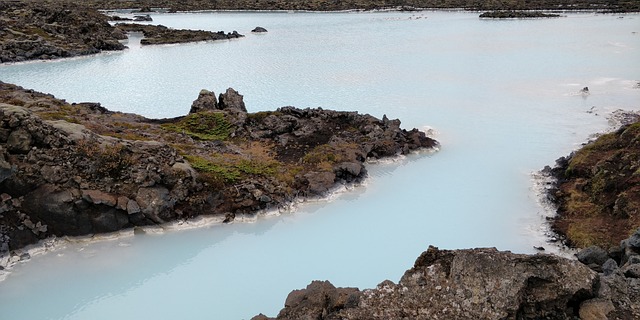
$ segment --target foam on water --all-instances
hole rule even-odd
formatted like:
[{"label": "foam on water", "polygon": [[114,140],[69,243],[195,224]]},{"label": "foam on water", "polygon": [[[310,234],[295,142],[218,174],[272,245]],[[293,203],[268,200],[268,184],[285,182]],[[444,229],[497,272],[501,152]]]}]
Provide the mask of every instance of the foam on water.
[{"label": "foam on water", "polygon": [[[17,263],[0,286],[0,319],[247,319],[260,312],[275,315],[290,290],[304,287],[311,281],[328,279],[338,286],[373,287],[385,278],[396,281],[428,245],[450,248],[490,246],[522,253],[535,253],[534,246],[543,246],[549,251],[564,253],[546,242],[544,219],[553,212],[540,201],[545,182],[532,174],[578,147],[594,133],[608,130],[607,115],[618,109],[640,110],[640,90],[637,85],[640,66],[640,42],[637,15],[613,16],[593,14],[568,14],[566,18],[502,21],[479,19],[476,12],[426,12],[426,19],[410,19],[414,13],[386,12],[348,13],[284,13],[219,12],[153,15],[154,22],[172,27],[246,33],[243,39],[168,46],[140,47],[139,38],[131,38],[127,51],[61,61],[0,65],[0,79],[76,102],[101,101],[106,108],[160,118],[184,115],[202,87],[219,92],[231,86],[243,94],[249,111],[269,110],[288,105],[349,110],[401,119],[405,128],[430,126],[442,144],[438,153],[412,155],[367,165],[369,177],[364,183],[333,194],[327,199],[297,203],[283,210],[237,217],[238,223],[222,224],[220,218],[177,222],[158,228],[144,228],[100,241],[58,239],[49,255],[33,253],[30,263]],[[255,35],[248,32],[256,26],[268,28],[268,34]],[[582,87],[589,87],[589,95],[580,94]]]}]

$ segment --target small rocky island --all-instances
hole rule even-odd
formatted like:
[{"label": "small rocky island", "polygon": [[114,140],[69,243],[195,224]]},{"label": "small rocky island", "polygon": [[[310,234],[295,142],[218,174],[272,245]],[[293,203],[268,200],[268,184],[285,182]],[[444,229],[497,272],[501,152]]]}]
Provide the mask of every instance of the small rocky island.
[{"label": "small rocky island", "polygon": [[339,184],[358,182],[366,176],[365,160],[372,158],[391,157],[437,146],[437,142],[416,129],[408,131],[400,128],[400,121],[351,112],[284,107],[274,111],[248,113],[241,95],[232,88],[217,96],[212,91],[202,90],[187,116],[169,119],[149,119],[136,115],[110,111],[95,103],[69,103],[49,95],[0,82],[0,248],[5,252],[54,236],[75,236],[110,232],[137,226],[154,225],[206,215],[217,215],[229,223],[239,214],[254,214],[262,210],[278,210],[299,198],[324,196]]},{"label": "small rocky island", "polygon": [[545,18],[555,18],[562,16],[558,14],[549,13],[545,13],[540,11],[527,11],[505,10],[499,10],[497,11],[491,11],[482,13],[479,17],[481,18],[500,19],[522,19]]}]

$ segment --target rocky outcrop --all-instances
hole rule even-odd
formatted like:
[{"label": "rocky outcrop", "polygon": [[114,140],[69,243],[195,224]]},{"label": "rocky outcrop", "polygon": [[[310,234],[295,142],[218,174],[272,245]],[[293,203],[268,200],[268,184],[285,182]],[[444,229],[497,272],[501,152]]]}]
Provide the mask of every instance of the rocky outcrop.
[{"label": "rocky outcrop", "polygon": [[259,33],[266,33],[267,31],[268,30],[262,27],[257,27],[255,28],[250,32]]},{"label": "rocky outcrop", "polygon": [[71,6],[66,6],[54,4],[43,5],[30,2],[1,2],[0,7],[0,62],[14,62],[38,59],[52,59],[97,53],[101,51],[121,50],[126,47],[118,41],[126,37],[122,34],[117,32],[108,22],[108,18],[94,10],[79,7],[75,3]]},{"label": "rocky outcrop", "polygon": [[615,246],[635,230],[640,224],[640,123],[636,114],[624,114],[616,113],[613,120],[628,122],[614,132],[602,135],[567,157],[559,158],[555,168],[546,169],[557,181],[548,193],[548,197],[558,208],[558,214],[551,222],[553,230],[563,237],[568,245],[583,247],[598,245],[604,248]]},{"label": "rocky outcrop", "polygon": [[[527,255],[502,252],[492,249],[440,250],[432,246],[420,255],[413,267],[405,272],[398,284],[385,280],[375,288],[361,291],[355,288],[336,288],[328,282],[313,281],[306,289],[295,290],[288,295],[284,307],[275,319],[579,319],[640,319],[640,280],[635,273],[640,265],[640,259],[636,259],[640,247],[629,246],[629,238],[626,242],[626,266],[621,269],[617,267],[617,262],[612,259],[605,263],[611,266],[599,274],[580,262],[546,254]],[[272,319],[260,314],[253,319]],[[640,237],[640,228],[634,236]]]},{"label": "rocky outcrop", "polygon": [[403,131],[398,120],[381,119],[352,112],[286,107],[270,112],[248,113],[242,95],[230,88],[217,98],[212,91],[202,90],[193,104],[190,115],[171,119],[152,120],[136,115],[112,112],[95,103],[70,104],[52,96],[0,82],[0,237],[5,248],[16,249],[52,236],[73,236],[109,232],[132,227],[164,223],[205,214],[216,215],[230,223],[238,213],[253,214],[259,211],[284,207],[299,197],[323,196],[340,184],[358,182],[366,176],[365,162],[367,158],[388,157],[438,145],[419,130]]},{"label": "rocky outcrop", "polygon": [[236,31],[226,33],[223,31],[215,32],[200,30],[173,29],[160,25],[134,24],[129,23],[121,23],[116,25],[117,29],[123,32],[142,32],[144,36],[140,43],[143,45],[170,44],[205,41],[224,40],[245,37]]},{"label": "rocky outcrop", "polygon": [[498,11],[491,11],[482,13],[479,17],[481,18],[502,19],[520,19],[543,18],[556,18],[562,16],[558,14],[553,14],[536,11],[526,11],[504,10]]}]

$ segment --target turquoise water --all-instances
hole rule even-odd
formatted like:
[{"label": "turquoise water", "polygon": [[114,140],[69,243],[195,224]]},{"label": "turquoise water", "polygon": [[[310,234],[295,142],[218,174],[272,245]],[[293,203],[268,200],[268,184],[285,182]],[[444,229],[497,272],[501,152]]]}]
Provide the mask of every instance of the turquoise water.
[{"label": "turquoise water", "polygon": [[[350,110],[402,119],[404,127],[433,128],[443,147],[438,153],[417,155],[369,166],[371,176],[364,185],[354,187],[326,201],[301,204],[289,212],[248,223],[208,226],[190,230],[131,236],[95,243],[72,243],[14,268],[0,287],[0,319],[248,319],[260,312],[275,316],[291,289],[302,288],[315,279],[328,279],[338,286],[372,287],[386,278],[396,281],[430,243],[442,248],[491,247],[531,254],[534,245],[555,249],[545,242],[542,223],[547,212],[539,203],[531,174],[576,148],[592,134],[608,128],[606,115],[616,109],[640,110],[640,15],[571,14],[559,19],[491,21],[477,19],[477,13],[456,12],[388,13],[211,13],[153,15],[155,23],[181,28],[238,31],[248,37],[230,41],[140,48],[133,38],[128,51],[53,62],[40,62],[0,66],[0,80],[43,91],[74,102],[99,101],[111,109],[158,117],[184,115],[202,87],[220,92],[231,86],[243,94],[249,111],[269,110],[286,105]],[[268,34],[249,34],[256,25],[268,28]],[[587,85],[592,93],[584,97],[577,92]]]}]

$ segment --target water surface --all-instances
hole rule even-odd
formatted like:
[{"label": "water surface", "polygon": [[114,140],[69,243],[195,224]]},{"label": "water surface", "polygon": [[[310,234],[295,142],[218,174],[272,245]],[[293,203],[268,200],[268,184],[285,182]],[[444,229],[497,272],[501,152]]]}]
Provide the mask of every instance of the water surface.
[{"label": "water surface", "polygon": [[[338,286],[372,287],[386,278],[396,281],[428,245],[450,248],[494,246],[499,249],[532,254],[534,245],[547,247],[541,228],[545,211],[533,189],[531,174],[577,147],[593,133],[607,129],[606,114],[616,109],[640,110],[640,16],[631,15],[570,14],[565,18],[497,21],[477,19],[477,13],[458,12],[386,13],[239,13],[155,14],[153,22],[177,28],[237,31],[248,37],[229,41],[148,47],[140,47],[133,38],[127,51],[61,61],[0,66],[0,80],[47,92],[74,102],[99,101],[109,109],[142,114],[151,118],[185,115],[202,87],[219,92],[231,86],[243,94],[249,111],[271,110],[286,105],[350,110],[402,119],[404,127],[434,128],[443,147],[438,153],[414,155],[392,162],[370,166],[370,180],[329,201],[302,205],[296,210],[250,223],[211,226],[194,230],[133,236],[94,244],[72,244],[16,268],[0,286],[0,319],[247,319],[260,312],[274,316],[290,290],[306,286],[313,279],[328,279]],[[269,29],[267,34],[250,34],[255,25]],[[592,93],[584,97],[577,92],[587,85]]]}]

